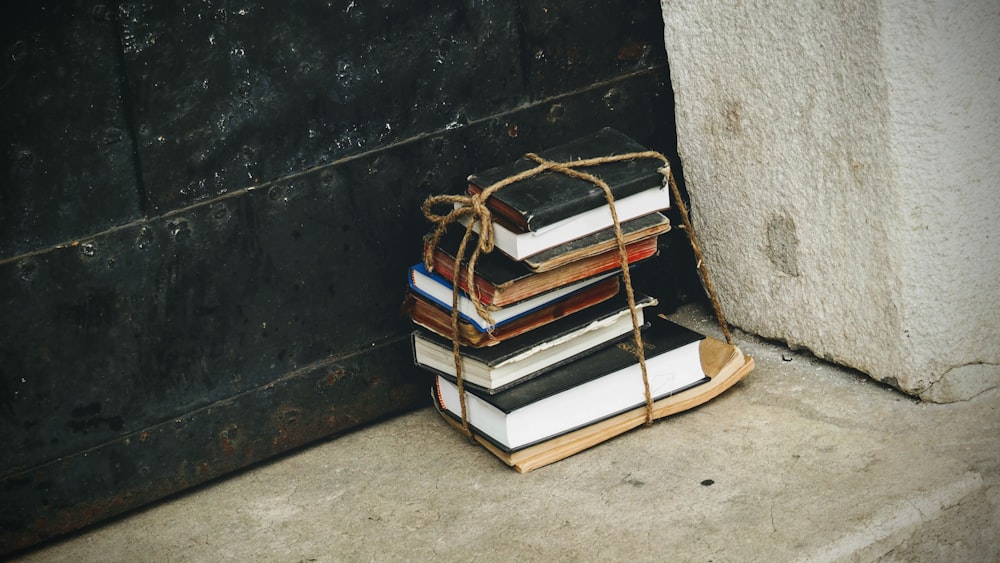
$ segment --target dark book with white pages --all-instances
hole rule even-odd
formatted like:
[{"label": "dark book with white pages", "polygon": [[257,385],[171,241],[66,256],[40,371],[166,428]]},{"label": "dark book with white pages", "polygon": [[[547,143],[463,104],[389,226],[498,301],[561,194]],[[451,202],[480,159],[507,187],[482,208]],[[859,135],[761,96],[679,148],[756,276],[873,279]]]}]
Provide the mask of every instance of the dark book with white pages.
[{"label": "dark book with white pages", "polygon": [[[468,422],[475,431],[504,452],[513,452],[641,406],[645,401],[645,392],[634,341],[626,339],[620,342],[503,391],[492,395],[469,388],[465,390]],[[702,367],[699,345],[704,336],[663,318],[651,316],[649,328],[642,333],[645,358],[651,394],[657,400],[709,381]],[[437,375],[435,382],[436,394],[440,409],[454,417],[462,416],[457,385],[448,378]]]},{"label": "dark book with white pages", "polygon": [[[623,293],[611,299],[559,319],[529,332],[500,343],[496,346],[483,348],[461,347],[464,386],[486,393],[493,394],[543,374],[559,366],[593,352],[633,334],[633,324],[626,297]],[[457,377],[452,343],[449,339],[426,331],[414,331],[411,336],[415,363],[445,376],[454,381]],[[636,293],[637,322],[641,327],[644,323],[644,308],[656,305],[656,299]]]},{"label": "dark book with white pages", "polygon": [[[606,205],[605,194],[601,188],[586,180],[570,176],[557,171],[547,171],[497,190],[486,202],[487,206],[505,219],[504,224],[513,232],[540,232],[568,219]],[[598,177],[608,184],[615,199],[620,201],[617,211],[622,214],[625,200],[649,190],[664,187],[664,177],[659,171],[665,164],[655,157],[611,162],[578,169]],[[593,133],[541,152],[539,156],[545,159],[558,162],[570,162],[599,157],[641,152],[649,150],[626,135],[611,128],[604,128]],[[534,168],[538,163],[526,157],[522,157],[512,164],[499,166],[469,176],[469,193],[475,193],[503,179]],[[649,207],[646,213],[658,208]]]}]

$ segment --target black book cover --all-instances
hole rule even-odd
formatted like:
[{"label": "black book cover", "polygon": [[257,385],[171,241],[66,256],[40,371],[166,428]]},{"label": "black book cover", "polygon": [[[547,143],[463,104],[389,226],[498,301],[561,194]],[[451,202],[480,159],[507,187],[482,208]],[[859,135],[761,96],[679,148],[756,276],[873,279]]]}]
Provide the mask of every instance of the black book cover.
[{"label": "black book cover", "polygon": [[[532,403],[637,363],[636,355],[620,346],[610,346],[602,349],[581,359],[560,366],[542,376],[534,378],[501,392],[490,395],[471,388],[467,390],[506,413]],[[643,341],[647,362],[652,357],[703,339],[703,335],[654,314],[646,314],[650,325],[642,334]]]},{"label": "black book cover", "polygon": [[[556,172],[548,172],[505,187],[494,193],[486,203],[493,209],[497,202],[520,217],[511,217],[528,230],[536,231],[546,226],[607,203],[602,189],[592,183]],[[663,177],[658,171],[664,164],[658,159],[636,159],[598,165],[579,170],[593,174],[608,183],[616,200],[663,185]],[[649,150],[622,133],[610,128],[604,128],[597,132],[539,153],[542,158],[563,162]],[[523,156],[511,165],[504,165],[471,175],[469,179],[470,184],[484,188],[509,176],[534,168],[538,163]]]},{"label": "black book cover", "polygon": [[[466,357],[491,367],[494,367],[512,358],[581,329],[589,324],[610,318],[628,309],[627,299],[623,292],[610,299],[564,317],[523,334],[501,342],[494,346],[477,348],[466,346],[460,347],[460,353]],[[512,386],[522,384],[528,380],[548,372],[557,367],[583,357],[632,335],[631,331],[567,359],[540,368],[531,374],[507,385],[491,390],[465,381],[467,388],[478,390],[484,394],[494,394]],[[421,337],[434,343],[442,348],[450,350],[452,346],[451,340],[426,330],[420,330]],[[655,305],[657,300],[636,291],[634,300],[639,309]],[[453,382],[457,379],[454,375],[433,370]],[[411,335],[411,347],[416,334]]]}]

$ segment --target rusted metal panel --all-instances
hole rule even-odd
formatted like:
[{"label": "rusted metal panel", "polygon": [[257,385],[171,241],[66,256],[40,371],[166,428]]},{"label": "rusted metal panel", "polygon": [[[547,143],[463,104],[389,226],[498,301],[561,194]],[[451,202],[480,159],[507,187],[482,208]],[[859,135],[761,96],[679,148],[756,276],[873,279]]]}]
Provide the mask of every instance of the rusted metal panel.
[{"label": "rusted metal panel", "polygon": [[424,403],[429,381],[410,366],[408,341],[396,339],[351,356],[327,360],[296,371],[270,383],[89,448],[6,477],[1,481],[4,504],[0,543],[8,553],[94,523],[315,441]]}]

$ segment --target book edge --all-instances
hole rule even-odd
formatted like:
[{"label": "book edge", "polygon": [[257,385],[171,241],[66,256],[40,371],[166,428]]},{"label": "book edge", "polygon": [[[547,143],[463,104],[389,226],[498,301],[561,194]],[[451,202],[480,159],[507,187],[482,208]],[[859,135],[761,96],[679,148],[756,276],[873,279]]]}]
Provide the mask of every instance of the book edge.
[{"label": "book edge", "polygon": [[[587,211],[554,224],[539,232],[515,233],[498,223],[493,222],[494,240],[495,248],[517,261],[524,261],[547,250],[568,242],[597,232],[613,225],[606,205]],[[669,189],[661,186],[649,189],[615,201],[615,206],[620,222],[628,221],[655,212],[661,213],[671,208]],[[590,214],[583,223],[589,227],[569,229],[570,220],[580,221],[584,215]],[[470,218],[461,216],[458,221],[463,225],[468,225]],[[478,225],[474,225],[474,228],[478,234]]]},{"label": "book edge", "polygon": [[[588,135],[551,147],[539,153],[543,158],[560,160],[574,157],[561,154],[584,150],[588,155],[577,153],[574,158],[587,158],[647,151],[646,147],[625,133],[610,127],[605,127]],[[512,202],[508,196],[512,192],[502,193],[498,192],[491,197],[494,206],[499,205],[498,213],[514,213],[511,219],[528,231],[541,230],[562,219],[593,208],[586,206],[575,212],[571,211],[580,207],[580,197],[567,203],[558,203],[545,207],[540,214],[524,208],[518,202],[525,203],[515,196]],[[639,168],[635,175],[610,185],[616,200],[643,190],[637,186],[652,184],[663,186],[667,183],[660,172],[663,163],[654,162],[646,170],[634,161],[621,161],[607,164],[619,167],[626,165]],[[483,190],[492,183],[509,176],[537,166],[535,162],[523,156],[510,163],[506,163],[470,174],[467,178],[470,193]],[[599,191],[592,193],[588,189],[588,196],[584,199],[595,203],[594,207],[599,207],[603,198]],[[594,154],[589,155],[597,147],[587,146],[595,143],[608,146]],[[553,175],[558,173],[546,170],[541,176]],[[590,185],[586,180],[579,183],[580,188]],[[594,169],[590,172],[600,176]]]},{"label": "book edge", "polygon": [[[505,463],[522,474],[561,460],[601,443],[643,424],[646,418],[646,407],[642,406],[616,416],[512,453],[505,452],[478,434],[474,436],[477,442]],[[687,390],[654,402],[654,420],[685,411],[710,401],[739,382],[754,369],[755,363],[752,357],[744,355],[739,347],[722,342],[707,335],[701,342],[702,364],[710,381]],[[461,423],[452,419],[435,401],[435,407],[449,425],[461,430]]]},{"label": "book edge", "polygon": [[[524,300],[501,307],[490,307],[491,313],[501,318],[492,325],[484,325],[485,319],[478,317],[474,318],[469,314],[473,312],[462,309],[474,309],[474,303],[468,295],[460,291],[459,296],[459,318],[484,333],[499,328],[520,318],[536,312],[576,293],[584,291],[597,284],[620,273],[620,270],[611,270],[539,293]],[[438,287],[439,291],[443,289],[450,293],[452,289],[450,283],[437,273],[428,271],[422,262],[410,267],[408,273],[409,287],[426,299],[444,309],[451,315],[451,304],[434,295],[431,290],[418,284],[416,276],[420,276]],[[521,311],[504,316],[504,311],[510,311],[516,307],[524,308]]]}]

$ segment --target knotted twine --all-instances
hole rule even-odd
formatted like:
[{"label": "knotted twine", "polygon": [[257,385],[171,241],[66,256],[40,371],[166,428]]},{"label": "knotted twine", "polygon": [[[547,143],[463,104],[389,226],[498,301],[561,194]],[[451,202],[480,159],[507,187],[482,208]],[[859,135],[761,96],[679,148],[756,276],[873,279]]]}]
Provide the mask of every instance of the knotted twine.
[{"label": "knotted twine", "polygon": [[[475,282],[475,267],[480,255],[494,251],[494,235],[491,212],[485,203],[489,197],[502,188],[548,171],[552,171],[583,180],[601,188],[610,210],[625,290],[633,327],[633,332],[644,388],[647,427],[653,423],[653,400],[651,393],[625,242],[610,186],[601,178],[578,169],[614,162],[639,159],[658,159],[664,164],[658,170],[665,178],[680,212],[683,224],[696,258],[696,268],[700,274],[727,342],[732,344],[732,338],[704,263],[686,207],[682,199],[667,158],[657,151],[643,151],[565,162],[550,161],[534,153],[527,153],[525,157],[535,162],[537,166],[502,179],[482,189],[479,193],[464,195],[438,195],[427,198],[422,206],[422,212],[436,227],[425,239],[424,265],[429,271],[433,271],[433,253],[449,224],[465,219],[466,228],[454,258],[451,321],[453,352],[461,411],[462,431],[472,440],[473,435],[468,422],[466,398],[464,388],[463,365],[459,341],[459,279],[461,267],[472,232],[478,227],[478,238],[465,270],[467,291],[480,317],[487,321],[491,335],[494,323],[489,311],[479,298]],[[433,212],[434,205],[449,205],[452,209],[444,215]]]}]

